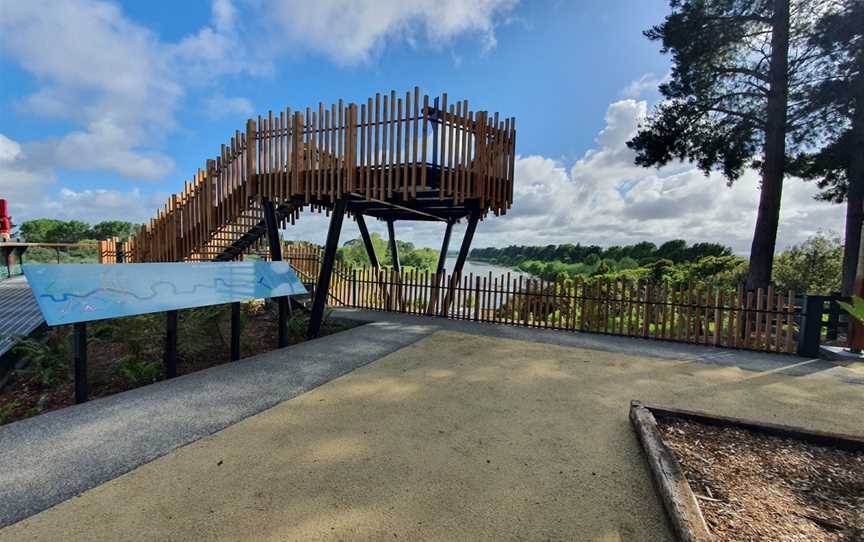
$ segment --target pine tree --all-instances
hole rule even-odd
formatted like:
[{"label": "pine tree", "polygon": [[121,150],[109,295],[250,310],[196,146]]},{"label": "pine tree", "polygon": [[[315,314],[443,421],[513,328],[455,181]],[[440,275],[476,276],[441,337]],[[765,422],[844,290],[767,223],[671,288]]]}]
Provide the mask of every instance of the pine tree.
[{"label": "pine tree", "polygon": [[790,162],[789,173],[808,179],[816,180],[822,191],[818,198],[838,203],[847,202],[841,291],[844,295],[851,296],[857,267],[864,214],[864,0],[849,0],[840,11],[826,13],[816,26],[811,42],[818,50],[822,61],[809,93],[807,104],[810,124],[818,127],[811,145],[819,150],[801,153]]},{"label": "pine tree", "polygon": [[795,146],[805,138],[796,135],[807,130],[803,98],[818,57],[809,41],[815,21],[826,2],[813,0],[760,0],[670,0],[672,12],[663,23],[644,32],[648,39],[662,42],[662,52],[671,54],[673,63],[670,80],[659,87],[665,101],[658,105],[628,145],[637,151],[636,163],[647,167],[664,165],[675,159],[693,161],[704,173],[719,169],[731,184],[750,167],[761,169],[761,191],[756,224],[751,249],[747,285],[748,289],[767,287],[770,282],[779,218],[787,145]]}]

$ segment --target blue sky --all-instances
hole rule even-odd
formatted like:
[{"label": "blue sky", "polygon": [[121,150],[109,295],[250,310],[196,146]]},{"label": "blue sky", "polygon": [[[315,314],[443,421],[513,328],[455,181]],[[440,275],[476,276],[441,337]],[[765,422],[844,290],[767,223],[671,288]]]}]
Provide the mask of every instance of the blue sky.
[{"label": "blue sky", "polygon": [[[483,223],[476,244],[591,242],[607,245],[653,238],[657,242],[676,237],[727,242],[740,252],[748,249],[758,194],[755,173],[728,189],[718,176],[704,177],[687,164],[675,164],[659,171],[636,168],[624,143],[657,97],[656,84],[669,71],[669,60],[641,32],[662,20],[669,7],[661,0],[579,2],[494,0],[372,0],[307,2],[288,0],[194,0],[179,2],[102,2],[66,0],[50,3],[0,1],[0,196],[9,198],[14,220],[50,216],[98,221],[117,217],[143,222],[170,191],[176,191],[250,115],[343,99],[357,102],[378,91],[405,91],[417,85],[432,95],[444,91],[475,106],[518,118],[517,191],[512,214]],[[841,208],[812,201],[813,187],[792,179],[787,184],[780,247],[801,240],[817,228],[840,230]],[[404,224],[402,236],[423,245],[434,245],[441,233],[415,224]],[[323,237],[323,220],[311,217],[288,236],[319,240]]]}]

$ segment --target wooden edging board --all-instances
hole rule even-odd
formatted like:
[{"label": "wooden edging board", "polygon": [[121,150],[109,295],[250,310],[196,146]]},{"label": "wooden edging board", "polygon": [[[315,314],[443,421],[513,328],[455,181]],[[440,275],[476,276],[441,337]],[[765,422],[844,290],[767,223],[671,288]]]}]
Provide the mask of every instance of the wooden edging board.
[{"label": "wooden edging board", "polygon": [[864,438],[847,434],[833,433],[811,430],[797,427],[725,416],[715,415],[707,412],[687,410],[636,401],[632,401],[630,405],[637,404],[649,410],[655,418],[674,417],[693,421],[708,425],[727,427],[736,427],[774,436],[799,440],[813,444],[849,451],[864,451]]},{"label": "wooden edging board", "polygon": [[671,523],[673,532],[679,541],[700,542],[713,540],[698,503],[678,461],[663,440],[657,425],[657,418],[673,417],[721,427],[736,427],[774,436],[795,439],[814,444],[850,451],[864,451],[864,438],[850,435],[809,430],[797,427],[716,415],[705,412],[687,410],[652,404],[644,404],[634,399],[630,405],[630,418],[646,454],[655,485]]},{"label": "wooden edging board", "polygon": [[676,539],[682,542],[704,542],[713,540],[701,512],[701,510],[679,463],[662,438],[655,418],[650,410],[637,401],[631,401],[629,416],[645,452],[653,477],[654,485],[662,501]]}]

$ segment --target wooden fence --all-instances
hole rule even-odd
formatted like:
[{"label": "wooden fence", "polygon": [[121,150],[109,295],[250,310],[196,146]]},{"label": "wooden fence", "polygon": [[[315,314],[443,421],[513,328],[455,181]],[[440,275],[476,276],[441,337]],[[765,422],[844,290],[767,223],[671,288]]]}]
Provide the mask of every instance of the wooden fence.
[{"label": "wooden fence", "polygon": [[[590,332],[793,354],[796,350],[798,308],[794,292],[776,292],[771,288],[750,292],[713,288],[709,286],[675,287],[622,281],[586,280],[545,281],[507,274],[478,276],[470,273],[463,276],[444,275],[408,269],[398,274],[389,269],[351,268],[336,262],[329,294],[330,304],[337,306],[440,316],[456,319],[552,329]],[[284,255],[305,283],[315,283],[320,270],[321,248],[309,245],[287,245]]]}]

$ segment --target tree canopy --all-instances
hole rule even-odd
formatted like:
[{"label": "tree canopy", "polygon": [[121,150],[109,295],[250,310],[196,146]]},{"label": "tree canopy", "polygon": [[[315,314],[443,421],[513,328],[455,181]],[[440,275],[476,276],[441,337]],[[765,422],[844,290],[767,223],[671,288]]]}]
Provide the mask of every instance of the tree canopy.
[{"label": "tree canopy", "polygon": [[[397,247],[400,264],[403,268],[410,267],[422,270],[436,270],[439,251],[428,248],[416,248],[413,243],[397,240]],[[371,265],[362,238],[355,238],[344,243],[337,253],[337,259],[350,267],[363,267]],[[372,233],[370,237],[375,253],[381,265],[386,266],[392,266],[392,257],[389,250],[388,242],[376,233]]]},{"label": "tree canopy", "polygon": [[68,221],[43,218],[23,222],[18,229],[19,234],[28,242],[41,243],[76,243],[86,240],[102,240],[114,237],[126,239],[137,230],[138,226],[130,222],[118,221],[104,221],[91,226],[84,222],[72,220]]},{"label": "tree canopy", "polygon": [[817,182],[822,191],[818,198],[838,203],[846,202],[845,249],[844,248],[842,291],[844,295],[851,295],[858,261],[861,231],[864,220],[864,124],[864,1],[854,0],[845,3],[842,9],[825,13],[821,18],[810,41],[821,59],[804,107],[808,110],[815,137],[808,148],[801,151],[789,162],[789,169],[792,174]]},{"label": "tree canopy", "polygon": [[659,86],[665,100],[658,105],[628,145],[636,151],[635,163],[647,167],[664,165],[674,160],[693,161],[703,172],[720,171],[731,184],[750,167],[759,168],[762,176],[759,210],[751,249],[748,288],[765,287],[769,283],[772,269],[787,148],[811,139],[807,135],[813,128],[807,117],[812,113],[805,107],[807,90],[819,57],[809,39],[825,1],[806,0],[670,0],[672,11],[661,24],[648,29],[645,34],[650,40],[662,42],[661,52],[671,54],[673,66],[669,80]]}]

